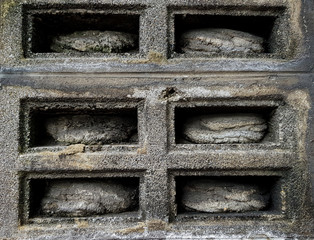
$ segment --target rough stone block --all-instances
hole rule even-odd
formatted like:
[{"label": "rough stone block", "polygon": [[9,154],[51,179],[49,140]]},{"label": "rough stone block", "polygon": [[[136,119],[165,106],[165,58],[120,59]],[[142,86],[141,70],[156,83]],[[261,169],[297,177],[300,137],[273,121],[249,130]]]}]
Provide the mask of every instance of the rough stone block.
[{"label": "rough stone block", "polygon": [[62,35],[53,38],[52,44],[50,48],[56,52],[89,52],[93,53],[97,52],[104,53],[117,53],[126,52],[132,49],[136,48],[137,37],[136,35],[122,32],[110,31],[80,31],[72,34]]},{"label": "rough stone block", "polygon": [[239,212],[258,211],[266,209],[269,204],[270,197],[270,193],[266,186],[261,186],[262,184],[257,184],[245,182],[223,180],[207,179],[201,179],[197,180],[192,180],[184,185],[182,188],[181,204],[186,211],[190,211],[214,213],[233,212]]},{"label": "rough stone block", "polygon": [[244,32],[227,29],[216,29],[213,28],[209,29],[203,29],[191,30],[183,34],[180,41],[181,51],[184,53],[205,52],[210,53],[228,53],[226,54],[235,53],[241,53],[245,54],[256,53],[260,53],[264,52],[263,39],[260,37]]},{"label": "rough stone block", "polygon": [[255,114],[246,114],[236,113],[234,114],[208,115],[203,115],[195,117],[190,118],[184,123],[183,130],[183,134],[186,139],[194,143],[245,143],[260,142],[266,134],[267,124],[261,115]]},{"label": "rough stone block", "polygon": [[48,182],[46,188],[41,190],[45,191],[43,198],[40,201],[39,213],[43,216],[64,217],[78,217],[95,216],[110,213],[119,213],[134,210],[138,205],[138,189],[135,187],[129,186],[125,183],[119,183],[119,180],[101,181],[75,180],[57,180]]},{"label": "rough stone block", "polygon": [[[132,142],[131,138],[137,133],[137,125],[136,121],[132,118],[123,117],[115,116],[100,116],[78,115],[67,115],[69,116],[53,117],[49,118],[46,122],[47,133],[53,138],[56,143],[67,144],[108,144],[115,143]],[[134,138],[132,139],[136,139],[136,135]]]}]

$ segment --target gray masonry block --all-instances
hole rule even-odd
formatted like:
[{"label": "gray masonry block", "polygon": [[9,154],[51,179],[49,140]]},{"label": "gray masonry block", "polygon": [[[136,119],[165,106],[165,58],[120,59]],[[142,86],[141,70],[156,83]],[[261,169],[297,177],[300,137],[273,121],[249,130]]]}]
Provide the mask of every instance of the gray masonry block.
[{"label": "gray masonry block", "polygon": [[[0,239],[225,239],[314,239],[314,147],[313,73],[314,51],[314,3],[308,0],[196,1],[172,1],[42,0],[1,0],[0,6]],[[116,44],[121,32],[136,39],[130,48],[108,47],[101,44]],[[202,49],[217,48],[214,52],[201,50],[185,51],[184,35],[193,31],[192,44]],[[73,32],[78,39],[55,50],[54,42],[65,36],[72,38]],[[256,39],[263,42],[261,51],[248,51],[244,46],[249,48]],[[99,45],[94,33],[107,32],[110,37]],[[229,29],[240,31],[220,30],[218,35],[211,29]],[[235,36],[224,37],[225,31]],[[256,36],[247,41],[248,34]]]}]

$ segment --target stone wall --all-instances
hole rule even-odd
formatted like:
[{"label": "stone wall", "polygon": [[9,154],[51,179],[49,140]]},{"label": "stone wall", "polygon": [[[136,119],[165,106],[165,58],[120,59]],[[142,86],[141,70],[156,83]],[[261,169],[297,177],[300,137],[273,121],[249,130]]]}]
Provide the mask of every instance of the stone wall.
[{"label": "stone wall", "polygon": [[199,1],[172,1],[40,0],[2,0],[0,4],[0,190],[0,239],[228,239],[310,239],[314,237],[314,196],[313,119],[314,6],[312,1],[305,0]]}]

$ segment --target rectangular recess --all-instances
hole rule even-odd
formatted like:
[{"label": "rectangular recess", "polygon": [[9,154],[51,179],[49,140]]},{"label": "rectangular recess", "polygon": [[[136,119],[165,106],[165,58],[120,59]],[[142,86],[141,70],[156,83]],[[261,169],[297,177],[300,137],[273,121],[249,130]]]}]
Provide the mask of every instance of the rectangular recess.
[{"label": "rectangular recess", "polygon": [[205,221],[211,219],[238,218],[239,219],[262,219],[271,215],[274,218],[282,218],[285,208],[284,204],[285,200],[281,193],[283,186],[283,177],[281,173],[271,173],[270,175],[241,173],[237,175],[237,171],[230,174],[215,172],[216,173],[194,172],[184,172],[173,172],[170,177],[171,186],[170,193],[171,202],[170,207],[171,211],[170,215],[171,221],[187,221],[200,220]]},{"label": "rectangular recess", "polygon": [[[170,46],[169,50],[172,57],[181,57],[186,58],[201,57],[221,57],[258,58],[262,57],[275,58],[288,58],[295,49],[287,49],[290,42],[289,37],[289,27],[287,10],[285,6],[269,7],[238,7],[223,7],[216,6],[205,8],[186,7],[171,9],[170,26]],[[206,51],[202,42],[203,35],[191,34],[192,31],[202,29],[213,29],[215,32],[218,29],[226,29],[238,31],[262,38],[262,45],[258,49],[242,51],[239,46],[239,51],[231,50],[230,43],[238,44],[247,49],[246,43],[242,46],[239,42],[234,43],[232,37],[227,41],[228,37],[220,39],[225,32],[218,35],[212,32],[209,36],[216,39],[206,42],[209,46]],[[183,41],[183,34],[189,32],[190,34],[185,36],[186,40],[195,37],[193,46],[183,49],[188,43]],[[194,44],[197,38],[199,42],[197,46]],[[217,38],[219,40],[216,47]],[[224,40],[226,43],[226,49],[225,46]]]},{"label": "rectangular recess", "polygon": [[[259,143],[274,142],[278,131],[278,127],[274,118],[276,107],[274,106],[208,106],[186,107],[176,107],[174,111],[175,144],[236,144]],[[251,127],[247,125],[251,123]]]},{"label": "rectangular recess", "polygon": [[138,146],[140,142],[141,134],[139,130],[139,121],[138,116],[141,111],[141,104],[136,101],[122,102],[115,102],[90,101],[74,100],[64,101],[53,100],[49,101],[27,102],[22,103],[21,113],[20,136],[20,148],[23,153],[29,149],[54,148],[58,149],[73,144],[85,144],[85,150],[97,151],[102,150],[102,146]]},{"label": "rectangular recess", "polygon": [[[30,6],[26,7],[24,14],[24,53],[25,57],[46,57],[44,56],[65,57],[73,56],[80,57],[99,57],[109,55],[126,55],[135,54],[139,53],[140,14],[142,7],[133,5],[133,9],[129,6],[118,8],[113,6],[106,11],[107,6],[96,6],[94,7],[82,5],[75,7],[66,7],[61,5],[60,7],[56,8],[52,6],[40,9],[34,9]],[[101,38],[104,45],[110,45],[117,44],[120,46],[114,47],[104,47],[97,38]],[[119,35],[113,36],[116,32],[120,32],[127,34],[123,38]],[[110,35],[102,36],[105,31],[111,31]],[[74,43],[69,46],[69,40],[76,38]],[[60,36],[67,36],[60,42]],[[124,39],[130,39],[131,44],[127,44],[128,40]],[[52,47],[54,41],[56,47]],[[85,35],[81,33],[88,31]]]},{"label": "rectangular recess", "polygon": [[20,216],[22,225],[23,224],[65,222],[70,223],[74,223],[76,218],[88,221],[110,221],[114,220],[121,221],[128,221],[139,220],[141,213],[140,201],[141,197],[142,174],[135,172],[125,173],[95,173],[91,174],[79,173],[68,173],[60,174],[50,173],[40,174],[34,173],[22,175],[20,183]]}]

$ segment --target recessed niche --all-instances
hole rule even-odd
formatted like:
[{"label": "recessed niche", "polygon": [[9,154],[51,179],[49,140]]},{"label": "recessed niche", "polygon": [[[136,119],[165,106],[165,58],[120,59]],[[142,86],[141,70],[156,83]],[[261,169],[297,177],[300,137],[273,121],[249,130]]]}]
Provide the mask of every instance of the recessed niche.
[{"label": "recessed niche", "polygon": [[138,144],[137,108],[102,109],[103,110],[67,109],[52,109],[44,110],[35,108],[30,111],[29,122],[25,123],[28,125],[29,137],[25,142],[31,147],[54,146],[63,146],[75,144],[96,145]]},{"label": "recessed niche", "polygon": [[28,197],[25,201],[29,204],[28,208],[29,218],[48,217],[62,217],[66,218],[83,217],[91,217],[104,216],[107,214],[118,214],[130,212],[135,212],[139,210],[139,178],[135,177],[114,177],[110,178],[72,178],[50,179],[33,179],[29,180],[29,192]]},{"label": "recessed niche", "polygon": [[275,141],[276,135],[276,126],[274,118],[275,108],[273,107],[208,107],[207,106],[190,108],[178,107],[175,108],[175,140],[176,144],[238,144],[261,143]]},{"label": "recessed niche", "polygon": [[176,191],[175,201],[176,203],[177,214],[187,214],[191,215],[196,214],[206,214],[213,215],[217,214],[242,215],[247,215],[265,212],[274,213],[280,209],[281,205],[281,201],[279,197],[279,177],[269,176],[217,176],[213,177],[201,176],[180,176],[175,177]]},{"label": "recessed niche", "polygon": [[59,10],[55,12],[51,11],[35,12],[28,16],[27,29],[26,54],[51,53],[79,55],[100,54],[133,53],[137,53],[139,49],[139,20],[140,16],[137,14],[112,13],[108,14],[90,10],[76,9],[69,11],[65,10],[63,11]]},{"label": "recessed niche", "polygon": [[[253,15],[238,14],[230,15],[204,14],[174,14],[174,45],[173,49],[175,56],[198,57],[216,57],[220,56],[237,57],[256,57],[267,56],[271,57],[275,56],[277,57],[282,54],[287,42],[283,36],[287,30],[282,24],[281,16],[284,9],[275,9],[273,13],[269,15]],[[281,32],[277,31],[281,28]]]}]

